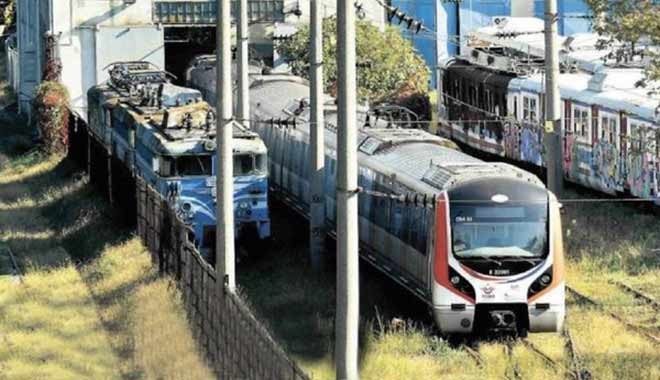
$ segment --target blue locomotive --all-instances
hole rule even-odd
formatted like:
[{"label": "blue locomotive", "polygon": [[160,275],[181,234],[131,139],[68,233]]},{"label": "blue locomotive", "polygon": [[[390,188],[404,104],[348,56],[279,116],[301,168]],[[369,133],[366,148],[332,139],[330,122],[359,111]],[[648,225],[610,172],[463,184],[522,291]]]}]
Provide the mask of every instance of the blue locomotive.
[{"label": "blue locomotive", "polygon": [[[139,176],[156,189],[172,204],[183,221],[192,227],[196,247],[207,258],[214,256],[215,247],[216,159],[216,116],[209,104],[203,101],[199,91],[171,84],[166,73],[144,62],[115,63],[110,70],[110,80],[91,89],[88,94],[90,135],[107,150],[108,154],[133,177]],[[234,124],[234,197],[236,237],[264,239],[270,237],[270,224],[268,208],[268,171],[266,147],[257,134]]]}]

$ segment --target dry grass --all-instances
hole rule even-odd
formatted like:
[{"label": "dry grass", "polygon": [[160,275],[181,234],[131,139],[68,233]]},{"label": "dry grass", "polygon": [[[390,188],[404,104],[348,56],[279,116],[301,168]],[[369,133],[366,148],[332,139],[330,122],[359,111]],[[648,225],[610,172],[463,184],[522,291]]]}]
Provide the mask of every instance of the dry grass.
[{"label": "dry grass", "polygon": [[660,352],[657,346],[644,338],[627,330],[622,324],[607,316],[597,311],[585,308],[572,308],[568,321],[577,349],[584,361],[585,366],[591,371],[595,378],[616,380],[621,379],[660,379]]},{"label": "dry grass", "polygon": [[[469,379],[485,378],[486,375],[466,352],[454,349],[445,341],[430,335],[428,331],[412,327],[391,329],[377,332],[372,327],[367,327],[367,333],[364,346],[368,348],[362,350],[362,356],[360,362],[360,378],[377,380],[388,379],[427,379],[436,378]],[[332,379],[336,378],[332,358],[329,354],[320,360],[312,360],[301,358],[300,362],[313,379]]]},{"label": "dry grass", "polygon": [[37,153],[20,154],[0,143],[0,152],[5,158],[0,167],[0,244],[11,248],[26,274],[23,283],[0,280],[0,379],[157,379],[212,378],[211,373],[196,351],[177,289],[165,279],[159,279],[143,246],[124,228],[115,225],[104,215],[113,212],[67,161],[60,157],[45,157]]},{"label": "dry grass", "polygon": [[99,310],[78,271],[72,265],[57,269],[28,273],[24,278],[24,284],[0,283],[0,329],[3,333],[0,348],[0,365],[2,369],[0,376],[9,379],[71,379],[90,378],[109,379],[120,378],[116,370],[120,362],[110,343],[109,336],[98,316]]}]

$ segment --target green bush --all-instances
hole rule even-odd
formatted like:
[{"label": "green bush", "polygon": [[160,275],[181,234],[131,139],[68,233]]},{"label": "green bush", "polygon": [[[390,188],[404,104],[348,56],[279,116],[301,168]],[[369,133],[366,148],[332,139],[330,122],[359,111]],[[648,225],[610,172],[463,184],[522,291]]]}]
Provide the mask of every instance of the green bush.
[{"label": "green bush", "polygon": [[[383,32],[369,22],[359,21],[355,24],[357,37],[356,43],[358,96],[363,100],[369,100],[372,104],[390,100],[394,94],[405,90],[410,93],[424,93],[428,92],[429,70],[422,58],[414,49],[410,41],[403,38],[396,27],[387,26]],[[310,55],[309,46],[310,26],[305,25],[290,39],[280,43],[277,47],[278,52],[290,66],[294,74],[309,79]],[[326,92],[336,96],[337,68],[336,56],[337,52],[337,36],[336,18],[332,17],[323,20],[324,87]]]},{"label": "green bush", "polygon": [[16,13],[15,0],[10,0],[7,4],[4,9],[4,13],[3,16],[4,20],[4,24],[8,28],[9,28],[15,24]]},{"label": "green bush", "polygon": [[35,89],[35,96],[33,100],[33,107],[36,123],[43,139],[43,149],[50,154],[62,154],[66,153],[68,143],[69,99],[69,95],[67,89],[61,84],[56,82],[44,81]]}]

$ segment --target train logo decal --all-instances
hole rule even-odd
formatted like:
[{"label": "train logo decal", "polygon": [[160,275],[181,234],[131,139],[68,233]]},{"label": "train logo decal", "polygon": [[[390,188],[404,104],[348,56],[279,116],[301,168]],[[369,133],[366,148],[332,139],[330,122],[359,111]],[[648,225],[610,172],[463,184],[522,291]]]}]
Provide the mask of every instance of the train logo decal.
[{"label": "train logo decal", "polygon": [[495,288],[489,284],[487,284],[487,285],[481,288],[482,292],[482,298],[487,299],[494,299],[495,297],[495,293],[494,295],[495,289]]}]

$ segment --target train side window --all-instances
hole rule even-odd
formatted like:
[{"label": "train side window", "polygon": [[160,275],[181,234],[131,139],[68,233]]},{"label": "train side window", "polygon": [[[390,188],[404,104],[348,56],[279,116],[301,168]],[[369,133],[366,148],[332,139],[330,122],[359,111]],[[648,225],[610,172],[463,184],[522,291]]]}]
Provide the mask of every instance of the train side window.
[{"label": "train side window", "polygon": [[587,143],[591,143],[591,131],[590,108],[574,105],[573,108],[573,132],[581,142]]},{"label": "train side window", "polygon": [[523,119],[527,121],[534,121],[538,120],[537,117],[537,99],[533,97],[523,96]]},{"label": "train side window", "polygon": [[515,96],[514,94],[513,101],[513,114],[514,118],[518,118],[518,96]]},{"label": "train side window", "polygon": [[493,102],[492,95],[490,90],[485,90],[485,108],[488,112],[492,112],[494,111],[493,106]]},{"label": "train side window", "polygon": [[600,138],[604,141],[608,143],[612,144],[619,148],[619,128],[618,117],[610,114],[602,113],[600,121]]}]

